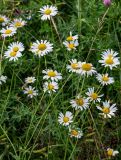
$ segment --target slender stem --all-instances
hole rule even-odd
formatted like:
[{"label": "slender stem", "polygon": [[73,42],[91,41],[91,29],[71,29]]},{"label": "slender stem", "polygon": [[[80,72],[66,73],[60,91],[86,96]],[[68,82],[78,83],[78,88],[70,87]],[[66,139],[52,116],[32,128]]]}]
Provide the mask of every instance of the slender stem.
[{"label": "slender stem", "polygon": [[0,75],[2,75],[2,64],[3,54],[3,50],[5,42],[5,38],[4,37],[3,42],[1,49],[0,62]]},{"label": "slender stem", "polygon": [[62,42],[60,37],[59,34],[56,24],[53,18],[51,16],[51,21],[55,30],[56,33],[59,39],[61,46],[62,44]]}]

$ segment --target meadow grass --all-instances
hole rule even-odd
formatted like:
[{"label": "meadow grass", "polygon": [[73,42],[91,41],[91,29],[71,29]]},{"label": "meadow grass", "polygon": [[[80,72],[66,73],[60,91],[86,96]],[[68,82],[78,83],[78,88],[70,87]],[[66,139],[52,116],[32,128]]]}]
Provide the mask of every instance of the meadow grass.
[{"label": "meadow grass", "polygon": [[[118,53],[117,57],[119,57],[118,62],[121,61],[121,35],[121,21],[120,17],[121,13],[121,2],[116,0],[107,8],[102,1],[90,0],[42,0],[0,0],[0,15],[5,15],[10,19],[10,23],[15,19],[21,18],[26,21],[25,26],[18,28],[16,33],[12,36],[4,38],[0,32],[0,45],[1,49],[0,64],[0,76],[3,75],[8,78],[4,81],[0,80],[0,160],[48,160],[102,160],[115,159],[120,160],[121,154],[121,114],[121,69],[120,64],[113,68],[102,66],[99,62],[102,58],[101,54],[110,49]],[[57,92],[52,92],[50,85],[50,94],[47,89],[44,93],[44,82],[51,83],[51,79],[43,79],[44,75],[43,70],[51,69],[61,74],[62,78],[53,82],[58,84]],[[9,45],[18,41],[24,45],[24,50],[21,57],[14,61],[9,61],[10,57],[4,57]],[[33,43],[37,41],[46,40],[54,45],[51,52],[39,57],[39,53],[32,51]],[[42,15],[39,11],[44,5],[52,5],[57,7],[58,11],[57,15],[53,16],[48,20],[41,20]],[[96,106],[105,107],[103,103],[107,100],[110,105],[116,104],[116,109],[115,116],[107,117],[109,110],[102,111],[106,116],[100,115],[101,112]],[[103,85],[96,79],[97,73],[103,74],[108,73],[110,77],[114,77],[114,83],[107,85]],[[76,50],[71,45],[70,52],[64,44],[71,31],[73,35],[78,35]],[[67,126],[66,121],[60,124],[59,115],[61,112],[65,115],[68,110],[73,114],[73,121]],[[99,95],[103,95],[98,102],[91,101],[87,95],[88,88],[95,88],[95,93]],[[26,93],[28,85],[34,87],[35,96],[29,97],[30,93]],[[77,59],[76,66],[69,71],[68,66],[72,59]],[[107,150],[109,148],[119,152],[116,156],[109,156]],[[36,80],[33,84],[25,82],[26,77],[35,77]],[[92,64],[96,73],[88,75],[90,64]],[[83,66],[82,62],[87,62],[85,75],[80,68]],[[79,105],[84,102],[84,98],[88,105],[79,108]],[[77,108],[73,106],[72,100],[75,100]],[[77,135],[76,128],[80,134],[80,139]],[[6,27],[1,25],[0,30]],[[113,65],[111,60],[110,65]]]}]

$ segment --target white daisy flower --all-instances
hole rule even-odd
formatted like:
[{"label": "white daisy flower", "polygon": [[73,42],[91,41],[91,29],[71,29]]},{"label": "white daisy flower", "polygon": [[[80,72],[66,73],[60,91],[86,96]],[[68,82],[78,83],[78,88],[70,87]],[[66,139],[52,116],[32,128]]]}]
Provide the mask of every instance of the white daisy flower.
[{"label": "white daisy flower", "polygon": [[53,81],[51,82],[45,82],[43,86],[44,90],[45,93],[47,90],[48,93],[55,92],[58,90],[58,83],[57,83]]},{"label": "white daisy flower", "polygon": [[35,77],[29,77],[25,78],[25,83],[28,84],[33,83],[37,80],[36,79]]},{"label": "white daisy flower", "polygon": [[66,67],[69,71],[70,72],[80,73],[79,61],[78,63],[76,59],[73,59],[69,61],[70,63],[71,64],[66,66],[68,67]]},{"label": "white daisy flower", "polygon": [[61,73],[59,73],[55,70],[56,71],[47,69],[45,70],[43,70],[42,73],[47,74],[42,78],[47,80],[50,79],[53,81],[57,81],[61,79],[62,79]]},{"label": "white daisy flower", "polygon": [[8,58],[10,62],[11,61],[15,61],[19,59],[18,58],[22,56],[21,52],[16,52],[12,50],[9,50],[4,53],[5,58]]},{"label": "white daisy flower", "polygon": [[42,6],[44,7],[40,8],[40,11],[38,12],[40,12],[42,16],[41,17],[42,20],[46,20],[49,19],[50,21],[50,18],[55,16],[58,12],[57,7],[53,6],[45,5],[47,6]]},{"label": "white daisy flower", "polygon": [[73,122],[72,118],[73,120],[73,116],[71,112],[70,111],[66,111],[65,116],[63,113],[59,113],[58,122],[64,126],[69,126],[71,122],[72,123]]},{"label": "white daisy flower", "polygon": [[110,157],[115,156],[120,153],[116,150],[109,148],[107,148],[107,156]]},{"label": "white daisy flower", "polygon": [[68,41],[73,41],[78,39],[78,35],[72,36],[72,32],[70,32],[70,35],[65,39]]},{"label": "white daisy flower", "polygon": [[93,76],[91,75],[96,73],[96,71],[92,64],[90,63],[83,62],[79,62],[80,72],[81,75]]},{"label": "white daisy flower", "polygon": [[71,100],[70,103],[71,104],[74,109],[75,107],[75,110],[80,109],[81,111],[88,108],[89,106],[88,99],[80,96],[77,96],[76,99]]},{"label": "white daisy flower", "polygon": [[14,27],[10,27],[6,26],[8,27],[1,29],[3,30],[0,30],[1,35],[2,33],[2,37],[5,37],[3,38],[12,36],[16,33],[16,29]]},{"label": "white daisy flower", "polygon": [[1,23],[3,27],[4,26],[7,24],[8,24],[9,20],[6,16],[2,15],[0,15],[0,25]]},{"label": "white daisy flower", "polygon": [[12,23],[11,22],[10,26],[15,28],[17,29],[18,28],[24,27],[22,26],[26,25],[26,21],[22,20],[22,18],[18,18],[20,19],[14,19]]},{"label": "white daisy flower", "polygon": [[115,113],[117,110],[116,104],[110,105],[110,101],[105,101],[104,103],[103,101],[103,106],[102,107],[98,106],[96,107],[101,111],[103,112],[99,114],[102,115],[103,115],[105,119],[106,118],[112,118],[110,117],[115,116]]},{"label": "white daisy flower", "polygon": [[97,74],[97,78],[96,76],[97,79],[103,86],[106,85],[114,83],[114,78],[113,77],[109,77],[107,72],[106,74],[102,74],[101,76],[101,74]]},{"label": "white daisy flower", "polygon": [[0,75],[0,85],[2,85],[2,83],[6,83],[7,77],[7,76]]},{"label": "white daisy flower", "polygon": [[24,92],[23,90],[24,94],[27,94],[29,98],[33,98],[33,97],[38,95],[38,90],[35,90],[35,87],[30,86],[26,88],[25,88]]},{"label": "white daisy flower", "polygon": [[69,129],[69,133],[70,137],[74,137],[78,139],[80,139],[83,135],[82,129],[81,131],[80,128],[76,128],[72,127],[74,128],[70,127]]},{"label": "white daisy flower", "polygon": [[118,67],[116,66],[120,64],[119,57],[117,57],[115,56],[119,53],[112,51],[114,50],[108,50],[102,53],[102,60],[98,60],[100,61],[98,62],[102,64],[102,66],[109,67],[112,71],[112,68],[116,67]]},{"label": "white daisy flower", "polygon": [[14,52],[20,52],[24,51],[24,45],[20,42],[15,42],[11,43],[8,47],[8,49],[13,51]]},{"label": "white daisy flower", "polygon": [[75,48],[79,45],[78,40],[73,40],[75,41],[67,41],[63,42],[63,43],[67,49],[68,51],[75,50],[77,49]]},{"label": "white daisy flower", "polygon": [[98,95],[98,93],[94,91],[94,87],[92,88],[88,88],[88,92],[85,94],[89,97],[87,98],[89,101],[93,101],[95,103],[96,102],[100,102],[101,100],[100,96],[101,97],[104,95]]},{"label": "white daisy flower", "polygon": [[31,47],[30,51],[31,51],[40,57],[40,56],[44,56],[44,55],[48,54],[48,53],[53,51],[53,44],[52,44],[46,40],[42,40],[39,42],[38,40],[32,44]]}]

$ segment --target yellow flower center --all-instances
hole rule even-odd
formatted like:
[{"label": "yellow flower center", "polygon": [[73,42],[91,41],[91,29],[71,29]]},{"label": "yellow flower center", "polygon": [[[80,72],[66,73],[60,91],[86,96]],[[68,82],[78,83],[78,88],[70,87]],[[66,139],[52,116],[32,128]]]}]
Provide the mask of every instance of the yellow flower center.
[{"label": "yellow flower center", "polygon": [[91,96],[92,99],[96,100],[98,98],[98,94],[96,93],[92,93]]},{"label": "yellow flower center", "polygon": [[39,44],[38,47],[38,49],[42,51],[46,49],[47,48],[45,44]]},{"label": "yellow flower center", "polygon": [[19,27],[23,25],[22,24],[21,22],[16,22],[15,25],[15,27]]},{"label": "yellow flower center", "polygon": [[48,74],[48,76],[53,77],[57,76],[55,75],[57,74],[53,71],[49,71]]},{"label": "yellow flower center", "polygon": [[44,12],[44,14],[49,15],[50,15],[52,11],[50,9],[46,9]]},{"label": "yellow flower center", "polygon": [[74,49],[74,47],[75,47],[73,43],[69,43],[71,44],[68,44],[68,46],[70,49]]},{"label": "yellow flower center", "polygon": [[109,156],[112,156],[113,154],[113,149],[109,149],[107,152],[108,157]]},{"label": "yellow flower center", "polygon": [[31,83],[32,81],[32,79],[28,79],[28,82]]},{"label": "yellow flower center", "polygon": [[107,107],[105,107],[102,109],[103,113],[108,114],[110,111],[111,110]]},{"label": "yellow flower center", "polygon": [[10,53],[11,58],[12,57],[15,57],[17,53],[13,51],[13,52]]},{"label": "yellow flower center", "polygon": [[114,63],[113,58],[112,57],[108,57],[105,61],[106,64],[110,65]]},{"label": "yellow flower center", "polygon": [[78,98],[80,99],[76,99],[76,104],[80,106],[81,106],[85,103],[84,102],[83,98]]},{"label": "yellow flower center", "polygon": [[2,17],[0,17],[0,21],[1,23],[4,22],[4,18]]},{"label": "yellow flower center", "polygon": [[18,47],[14,47],[13,50],[15,52],[16,52],[20,49]]},{"label": "yellow flower center", "polygon": [[13,31],[9,29],[5,31],[5,34],[9,34]]},{"label": "yellow flower center", "polygon": [[78,63],[72,63],[71,66],[73,69],[79,69]]},{"label": "yellow flower center", "polygon": [[69,118],[65,116],[64,118],[63,116],[63,120],[65,124],[66,123],[69,122]]},{"label": "yellow flower center", "polygon": [[102,78],[102,80],[106,82],[109,81],[109,77],[104,75]]},{"label": "yellow flower center", "polygon": [[48,88],[49,90],[53,90],[54,89],[54,85],[50,84],[48,84]]},{"label": "yellow flower center", "polygon": [[33,94],[33,90],[29,90],[28,93],[29,94]]},{"label": "yellow flower center", "polygon": [[76,136],[78,135],[78,131],[74,130],[71,130],[71,135]]},{"label": "yellow flower center", "polygon": [[86,71],[90,71],[92,67],[93,66],[89,63],[84,64],[82,65],[82,69]]},{"label": "yellow flower center", "polygon": [[66,40],[68,41],[72,41],[73,39],[72,35],[71,37],[70,35],[69,38],[68,36]]}]

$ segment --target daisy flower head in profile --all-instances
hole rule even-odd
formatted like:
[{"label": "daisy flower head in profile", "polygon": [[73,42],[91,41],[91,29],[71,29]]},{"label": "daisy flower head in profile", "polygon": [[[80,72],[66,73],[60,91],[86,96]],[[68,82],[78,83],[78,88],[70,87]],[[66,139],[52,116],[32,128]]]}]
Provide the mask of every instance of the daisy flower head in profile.
[{"label": "daisy flower head in profile", "polygon": [[70,111],[66,111],[66,113],[64,114],[61,112],[59,113],[58,120],[59,123],[64,126],[69,126],[73,121],[73,115]]},{"label": "daisy flower head in profile", "polygon": [[101,100],[101,98],[103,95],[104,94],[100,95],[95,91],[93,90],[95,90],[94,87],[92,88],[88,88],[88,92],[86,92],[86,95],[89,97],[87,98],[89,101],[93,101],[95,103],[96,102],[100,102]]},{"label": "daisy flower head in profile", "polygon": [[107,148],[107,156],[110,158],[117,155],[118,154],[120,153],[118,151],[111,148]]},{"label": "daisy flower head in profile", "polygon": [[0,75],[0,85],[2,85],[2,83],[6,83],[7,77],[7,76]]},{"label": "daisy flower head in profile", "polygon": [[74,127],[69,127],[69,133],[70,137],[74,137],[78,139],[82,138],[83,134],[82,130],[79,128],[72,126]]},{"label": "daisy flower head in profile", "polygon": [[8,27],[2,29],[1,31],[0,29],[0,32],[2,36],[3,38],[4,36],[4,38],[13,36],[16,32],[16,29],[14,27],[10,27],[6,26]]},{"label": "daisy flower head in profile", "polygon": [[63,44],[64,44],[68,51],[76,50],[76,47],[79,45],[78,40],[73,40],[75,41],[64,41]]},{"label": "daisy flower head in profile", "polygon": [[83,110],[87,109],[89,106],[88,99],[84,97],[78,95],[75,99],[71,100],[70,103],[73,109],[74,107],[76,111],[77,109],[78,111],[78,109],[82,111]]},{"label": "daisy flower head in profile", "polygon": [[97,74],[97,76],[96,77],[99,82],[104,86],[104,85],[108,85],[114,83],[114,78],[113,77],[109,77],[108,74],[108,73],[104,74]]},{"label": "daisy flower head in profile", "polygon": [[29,77],[25,78],[25,83],[28,84],[34,83],[36,80],[36,78],[34,77]]},{"label": "daisy flower head in profile", "polygon": [[98,106],[97,105],[97,109],[98,109],[103,113],[98,113],[101,115],[105,118],[112,118],[110,117],[115,116],[115,113],[117,110],[116,104],[114,104],[110,105],[110,101],[107,101],[103,102],[103,103],[102,107]]},{"label": "daisy flower head in profile", "polygon": [[43,78],[44,79],[49,80],[47,79],[51,79],[53,81],[57,81],[62,79],[62,77],[61,73],[59,73],[55,70],[50,69],[52,70],[48,69],[45,69],[47,70],[44,70],[41,72],[45,74]]},{"label": "daisy flower head in profile", "polygon": [[23,52],[24,50],[24,45],[20,42],[16,41],[18,42],[15,42],[11,43],[8,47],[8,49],[13,51],[14,52]]},{"label": "daisy flower head in profile", "polygon": [[73,37],[71,30],[70,32],[70,34],[66,39],[66,41],[73,41],[78,39],[78,35],[74,35]]},{"label": "daisy flower head in profile", "polygon": [[66,66],[68,67],[66,67],[69,71],[70,72],[80,73],[80,71],[79,62],[75,59],[73,59],[69,61],[70,63],[71,64]]},{"label": "daisy flower head in profile", "polygon": [[51,82],[45,82],[43,85],[44,92],[53,93],[51,92],[56,92],[58,89],[58,83],[53,81]]},{"label": "daisy flower head in profile", "polygon": [[52,44],[46,40],[44,40],[38,41],[38,40],[32,44],[30,50],[32,52],[36,55],[38,55],[40,57],[45,55],[48,54],[48,53],[53,51],[53,44]]},{"label": "daisy flower head in profile", "polygon": [[18,57],[19,59],[22,55],[21,52],[18,51],[16,52],[12,50],[9,50],[4,53],[4,57],[9,59],[9,61],[14,61],[18,60]]},{"label": "daisy flower head in profile", "polygon": [[35,90],[35,87],[29,86],[30,87],[26,87],[24,91],[23,89],[24,94],[28,94],[26,95],[30,98],[32,98],[38,95],[38,90]]},{"label": "daisy flower head in profile", "polygon": [[8,18],[4,15],[0,15],[0,25],[1,23],[3,27],[4,26],[8,24],[9,20],[9,18]]},{"label": "daisy flower head in profile", "polygon": [[51,17],[54,17],[58,12],[58,11],[57,7],[50,5],[52,6],[46,5],[42,7],[42,9],[41,7],[39,11],[41,14],[41,20],[48,20],[49,19],[50,21]]},{"label": "daisy flower head in profile", "polygon": [[17,18],[19,19],[14,19],[12,23],[10,23],[10,26],[15,28],[17,28],[15,29],[20,28],[26,25],[26,21],[22,20],[22,18]]},{"label": "daisy flower head in profile", "polygon": [[81,62],[79,64],[80,70],[80,74],[86,76],[84,75],[88,76],[86,77],[91,76],[96,73],[96,71],[92,64],[91,63]]},{"label": "daisy flower head in profile", "polygon": [[113,51],[114,50],[106,50],[106,51],[102,53],[102,60],[99,60],[99,64],[100,63],[103,65],[101,66],[108,67],[112,70],[114,68],[115,68],[120,64],[119,57],[115,57],[119,54],[118,53]]}]

